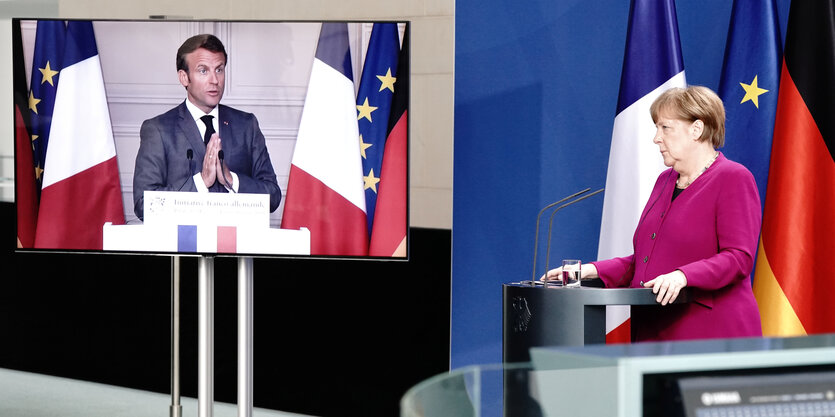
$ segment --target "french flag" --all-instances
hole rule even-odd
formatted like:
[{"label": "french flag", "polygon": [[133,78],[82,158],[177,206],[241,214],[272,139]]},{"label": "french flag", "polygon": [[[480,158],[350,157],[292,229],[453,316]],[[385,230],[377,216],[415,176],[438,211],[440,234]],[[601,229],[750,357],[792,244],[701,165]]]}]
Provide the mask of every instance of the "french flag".
[{"label": "french flag", "polygon": [[124,224],[124,216],[116,152],[100,63],[92,23],[88,21],[70,21],[67,25],[67,35],[59,84],[57,88],[46,156],[35,243],[35,247],[42,248],[97,250],[102,248],[102,227],[104,223]]},{"label": "french flag", "polygon": [[[617,109],[613,130],[608,167],[598,252],[598,260],[627,256],[633,253],[632,238],[642,211],[657,177],[665,168],[662,157],[653,141],[655,130],[649,109],[653,101],[664,91],[673,87],[686,87],[686,82],[680,44],[674,0],[633,0],[630,9],[626,44]],[[607,308],[607,343],[630,342],[629,315],[629,306],[612,306]]]},{"label": "french flag", "polygon": [[368,236],[363,177],[353,78],[348,39],[347,23],[323,23],[320,34],[292,160],[281,228],[290,229],[309,228],[311,235],[311,255],[335,255],[362,256],[368,253]]},{"label": "french flag", "polygon": [[[177,225],[177,251],[188,253],[210,252],[227,253],[238,253],[237,243],[238,231],[236,226],[220,226],[200,228],[196,225]],[[201,233],[206,234],[201,240],[198,236]],[[211,234],[215,236],[207,236]]]}]

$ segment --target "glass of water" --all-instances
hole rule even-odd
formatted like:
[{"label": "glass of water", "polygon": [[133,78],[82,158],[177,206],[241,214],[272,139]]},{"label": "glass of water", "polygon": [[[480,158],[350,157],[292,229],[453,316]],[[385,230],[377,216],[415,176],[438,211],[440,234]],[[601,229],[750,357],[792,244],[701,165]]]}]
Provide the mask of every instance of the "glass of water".
[{"label": "glass of water", "polygon": [[580,287],[581,267],[581,260],[562,260],[562,281],[564,287]]}]

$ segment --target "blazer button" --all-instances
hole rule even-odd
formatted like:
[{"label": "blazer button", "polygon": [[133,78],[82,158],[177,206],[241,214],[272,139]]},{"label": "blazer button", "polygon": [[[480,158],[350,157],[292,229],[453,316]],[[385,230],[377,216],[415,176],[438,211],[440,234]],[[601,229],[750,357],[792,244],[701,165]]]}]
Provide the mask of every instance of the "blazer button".
[{"label": "blazer button", "polygon": [[652,239],[654,240],[656,237],[656,233],[652,233],[651,238]]},{"label": "blazer button", "polygon": [[643,258],[643,262],[646,263],[648,262],[648,256],[646,256]]}]

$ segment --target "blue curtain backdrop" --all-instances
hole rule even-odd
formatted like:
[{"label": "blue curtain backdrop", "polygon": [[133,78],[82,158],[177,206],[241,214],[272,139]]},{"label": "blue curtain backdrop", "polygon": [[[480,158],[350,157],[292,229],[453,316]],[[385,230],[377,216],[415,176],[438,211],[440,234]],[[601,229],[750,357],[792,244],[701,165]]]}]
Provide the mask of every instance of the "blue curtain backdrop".
[{"label": "blue curtain backdrop", "polygon": [[[532,277],[535,223],[540,208],[580,189],[604,187],[624,49],[630,0],[534,0],[523,2],[492,0],[456,0],[455,113],[451,367],[501,362],[501,284]],[[676,4],[687,82],[718,89],[732,3],[727,0],[678,0]],[[603,199],[597,196],[561,211],[555,219],[555,232],[551,246],[551,264],[566,258],[596,259]],[[790,0],[778,0],[778,12],[783,40]],[[544,269],[545,227],[540,234],[539,275]]]}]

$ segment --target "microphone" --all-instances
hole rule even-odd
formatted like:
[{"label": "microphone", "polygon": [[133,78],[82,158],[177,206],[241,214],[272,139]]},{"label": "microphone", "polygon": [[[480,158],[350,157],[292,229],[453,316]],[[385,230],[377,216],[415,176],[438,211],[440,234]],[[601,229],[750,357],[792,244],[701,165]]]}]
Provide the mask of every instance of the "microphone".
[{"label": "microphone", "polygon": [[553,220],[555,215],[559,210],[600,193],[604,191],[604,188],[602,188],[589,194],[584,195],[574,200],[564,204],[555,209],[551,214],[549,222],[546,257],[546,274],[550,267],[550,248],[552,232]]},{"label": "microphone", "polygon": [[534,258],[533,257],[532,285],[535,285],[536,279],[535,275],[537,254],[538,249],[538,238],[540,222],[542,214],[548,209],[585,193],[591,190],[589,187],[583,190],[568,196],[546,206],[541,209],[537,217],[535,233]]},{"label": "microphone", "polygon": [[[190,175],[193,173],[192,166],[191,166],[193,158],[193,150],[191,149],[187,149],[186,156],[188,161],[189,167],[189,171]],[[181,191],[182,189],[188,181],[190,177],[187,177],[183,184],[179,187],[177,191]]]},{"label": "microphone", "polygon": [[231,192],[235,193],[235,192],[232,186],[232,181],[229,180],[225,175],[225,171],[223,170],[224,154],[223,150],[219,150],[218,152],[218,156],[221,166],[221,175],[226,183],[228,184],[228,188]]}]

